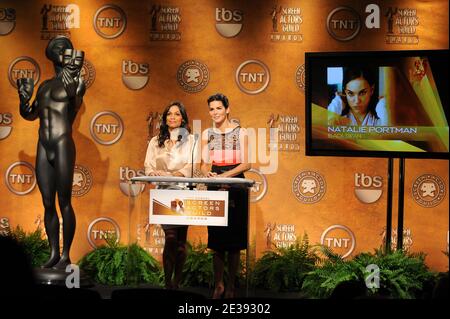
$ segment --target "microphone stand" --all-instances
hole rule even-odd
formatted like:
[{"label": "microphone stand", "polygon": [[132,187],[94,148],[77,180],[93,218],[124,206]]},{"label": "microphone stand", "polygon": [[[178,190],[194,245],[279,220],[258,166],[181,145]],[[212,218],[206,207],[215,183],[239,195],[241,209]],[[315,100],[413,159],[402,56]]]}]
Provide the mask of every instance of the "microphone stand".
[{"label": "microphone stand", "polygon": [[[198,134],[194,134],[194,141],[193,148],[191,154],[191,178],[193,178],[194,170],[194,154],[196,145],[198,138]],[[193,183],[189,183],[188,187],[191,191],[194,188]]]}]

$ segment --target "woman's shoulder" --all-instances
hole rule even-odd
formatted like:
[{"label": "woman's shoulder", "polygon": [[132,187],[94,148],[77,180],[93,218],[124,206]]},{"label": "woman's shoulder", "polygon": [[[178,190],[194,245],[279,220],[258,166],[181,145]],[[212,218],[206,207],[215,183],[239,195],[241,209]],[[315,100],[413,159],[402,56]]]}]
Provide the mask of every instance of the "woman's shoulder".
[{"label": "woman's shoulder", "polygon": [[149,142],[149,145],[158,145],[158,135],[157,135],[153,137],[152,137]]}]

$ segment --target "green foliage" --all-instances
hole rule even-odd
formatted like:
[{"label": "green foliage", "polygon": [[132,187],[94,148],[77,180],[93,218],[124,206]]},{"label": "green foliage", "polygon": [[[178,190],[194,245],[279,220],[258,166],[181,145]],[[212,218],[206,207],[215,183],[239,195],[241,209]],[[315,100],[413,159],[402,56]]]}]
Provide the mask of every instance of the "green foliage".
[{"label": "green foliage", "polygon": [[358,280],[365,284],[365,278],[370,274],[366,269],[367,266],[372,264],[378,266],[380,270],[380,287],[368,289],[367,295],[380,294],[385,294],[392,298],[410,299],[419,297],[424,284],[434,280],[434,274],[430,272],[425,264],[425,255],[421,253],[415,254],[398,250],[390,253],[386,253],[381,250],[375,250],[375,253],[362,253],[356,256],[353,260],[345,261],[341,259],[333,257],[323,261],[322,265],[309,273],[305,279],[302,288],[307,295],[313,298],[325,298],[329,297],[338,284],[347,281]]},{"label": "green foliage", "polygon": [[188,242],[187,245],[187,256],[185,264],[183,268],[183,277],[181,285],[193,287],[194,286],[213,287],[214,283],[213,264],[213,253],[207,249],[207,245],[200,243],[197,245],[193,245]]},{"label": "green foliage", "polygon": [[81,259],[79,263],[80,268],[98,283],[109,285],[136,285],[142,283],[147,283],[160,285],[162,276],[160,267],[158,261],[151,256],[142,248],[136,244],[128,246],[124,246],[117,244],[115,238],[111,238],[107,240],[107,245],[96,248]]},{"label": "green foliage", "polygon": [[32,267],[38,267],[45,263],[49,258],[50,254],[50,250],[49,245],[47,240],[43,238],[43,234],[41,229],[39,228],[34,231],[35,232],[27,233],[18,225],[9,235],[19,243],[23,248],[30,261]]},{"label": "green foliage", "polygon": [[299,238],[296,243],[287,248],[278,248],[274,251],[265,252],[263,256],[256,262],[252,273],[251,280],[253,285],[258,288],[268,289],[278,291],[287,291],[291,292],[300,290],[302,286],[306,274],[314,269],[315,265],[319,260],[314,248],[310,246],[307,234],[306,233],[303,238]]}]

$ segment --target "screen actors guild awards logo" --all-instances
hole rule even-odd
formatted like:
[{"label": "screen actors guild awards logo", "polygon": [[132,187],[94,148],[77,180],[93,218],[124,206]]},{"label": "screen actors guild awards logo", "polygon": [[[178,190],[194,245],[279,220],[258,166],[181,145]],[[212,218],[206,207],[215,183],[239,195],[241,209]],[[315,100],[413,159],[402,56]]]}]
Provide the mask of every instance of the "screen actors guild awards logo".
[{"label": "screen actors guild awards logo", "polygon": [[139,63],[129,60],[122,60],[122,81],[126,87],[132,90],[139,90],[143,88],[147,85],[149,78],[149,63]]},{"label": "screen actors guild awards logo", "polygon": [[35,87],[39,81],[40,77],[40,70],[39,66],[35,60],[30,57],[25,56],[21,56],[12,61],[9,66],[8,73],[8,78],[11,84],[15,88],[17,88],[17,79],[22,78],[33,78]]},{"label": "screen actors guild awards logo", "polygon": [[12,129],[13,118],[11,113],[7,112],[5,113],[0,113],[0,140],[6,139],[11,133]]},{"label": "screen actors guild awards logo", "polygon": [[83,196],[88,193],[91,188],[93,183],[92,176],[92,175],[88,168],[76,164],[74,168],[73,184],[72,191],[72,196],[77,197]]},{"label": "screen actors guild awards logo", "polygon": [[120,7],[111,4],[107,4],[98,9],[95,14],[93,19],[94,29],[98,35],[106,39],[114,39],[118,37],[125,31],[127,23],[127,18],[125,13]]},{"label": "screen actors guild awards logo", "polygon": [[[402,247],[405,251],[409,251],[413,244],[413,241],[412,232],[410,228],[404,228],[403,231],[403,242]],[[391,250],[394,250],[393,251],[397,249],[397,245],[398,237],[397,229],[392,229],[391,238]],[[381,232],[382,240],[382,246],[385,247],[386,243],[386,227],[384,227],[382,233]]]},{"label": "screen actors guild awards logo", "polygon": [[64,5],[44,4],[42,7],[40,12],[41,16],[41,40],[48,40],[56,36],[61,35],[65,36],[69,38],[71,35],[69,29],[80,28],[80,10],[78,6],[74,4]]},{"label": "screen actors guild awards logo", "polygon": [[150,41],[177,41],[181,40],[181,34],[179,30],[181,21],[181,11],[179,7],[155,5],[151,7],[149,11],[150,15]]},{"label": "screen actors guild awards logo", "polygon": [[270,80],[270,73],[268,67],[262,62],[258,60],[247,60],[242,63],[237,69],[235,75],[235,80],[240,90],[245,93],[253,95],[258,94],[262,92],[266,89],[269,84]]},{"label": "screen actors guild awards logo", "polygon": [[86,86],[86,88],[88,88],[92,85],[95,80],[96,72],[94,67],[92,63],[89,61],[85,59],[84,60],[83,65],[81,71],[80,70],[80,75],[84,82]]},{"label": "screen actors guild awards logo", "polygon": [[[276,114],[272,113],[269,118],[267,122],[269,129],[269,142],[268,146],[269,150],[274,151],[300,151],[299,135],[300,129],[298,115],[284,115]],[[276,133],[279,136],[275,136]],[[278,130],[273,130],[275,128]]]},{"label": "screen actors guild awards logo", "polygon": [[209,82],[210,75],[207,66],[203,63],[197,60],[187,60],[178,68],[177,75],[178,84],[183,88],[183,90],[189,93],[196,93],[202,91],[206,87]]},{"label": "screen actors guild awards logo", "polygon": [[415,33],[417,33],[417,28],[419,24],[419,18],[417,14],[417,9],[406,7],[408,8],[389,7],[385,14],[387,21],[387,25],[386,44],[394,44],[417,45],[419,42],[419,36]]},{"label": "screen actors guild awards logo", "polygon": [[91,135],[96,142],[102,145],[112,145],[118,142],[122,136],[124,131],[124,125],[122,120],[120,116],[114,112],[110,111],[103,111],[96,114],[92,119],[90,125],[90,131]]},{"label": "screen actors guild awards logo", "polygon": [[412,195],[414,200],[421,206],[427,208],[431,208],[436,206],[440,204],[445,198],[446,192],[445,184],[442,179],[438,176],[430,174],[425,174],[416,178],[412,186]]},{"label": "screen actors guild awards logo", "polygon": [[13,193],[17,195],[24,195],[28,194],[33,191],[36,185],[36,176],[34,167],[30,163],[21,161],[11,164],[7,169],[5,175],[5,180],[7,188]]},{"label": "screen actors guild awards logo", "polygon": [[15,9],[11,8],[0,8],[0,35],[7,35],[11,33],[15,27],[16,23],[16,13]]},{"label": "screen actors guild awards logo", "polygon": [[231,38],[237,36],[241,32],[243,25],[243,19],[244,13],[240,10],[231,10],[224,8],[215,8],[215,18],[216,24],[215,24],[217,32],[222,36],[226,38]]},{"label": "screen actors guild awards logo", "polygon": [[156,112],[150,111],[149,114],[146,119],[148,131],[148,141],[149,141],[155,136],[159,134],[161,124],[162,120],[162,114],[159,114],[159,112]]},{"label": "screen actors guild awards logo", "polygon": [[294,178],[292,186],[292,190],[297,199],[302,203],[307,204],[312,204],[317,202],[321,200],[324,195],[326,191],[326,184],[325,180],[319,173],[312,171],[302,171]]},{"label": "screen actors guild awards logo", "polygon": [[10,222],[8,218],[6,217],[0,217],[0,236],[9,236],[11,232]]},{"label": "screen actors guild awards logo", "polygon": [[270,15],[272,22],[272,31],[270,35],[271,41],[276,42],[296,42],[298,43],[303,41],[303,34],[300,33],[300,26],[303,22],[302,13],[300,8],[296,7],[290,7],[274,6],[271,11]]}]

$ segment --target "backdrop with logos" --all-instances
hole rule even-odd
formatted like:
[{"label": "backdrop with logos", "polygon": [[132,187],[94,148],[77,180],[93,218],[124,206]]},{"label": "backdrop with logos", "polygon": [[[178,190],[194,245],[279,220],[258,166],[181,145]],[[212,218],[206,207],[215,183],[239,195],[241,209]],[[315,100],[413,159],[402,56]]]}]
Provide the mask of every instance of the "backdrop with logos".
[{"label": "backdrop with logos", "polygon": [[[220,91],[230,97],[231,119],[252,132],[252,169],[245,177],[257,180],[251,191],[251,244],[259,257],[266,250],[289,246],[306,233],[311,243],[322,243],[347,257],[382,246],[385,239],[387,200],[387,158],[305,157],[305,52],[448,49],[448,1],[324,1],[235,1],[201,0],[190,3],[178,0],[166,1],[1,1],[0,6],[0,172],[0,231],[5,232],[19,225],[29,232],[44,225],[44,212],[34,170],[39,121],[29,122],[20,117],[15,79],[22,77],[33,77],[37,85],[54,75],[52,64],[44,55],[48,40],[59,33],[70,37],[76,48],[86,52],[82,74],[88,88],[83,104],[73,126],[77,154],[72,193],[77,226],[71,257],[76,261],[114,233],[125,243],[128,233],[128,179],[143,174],[143,163],[149,138],[157,132],[159,119],[164,108],[170,101],[179,100],[186,105],[193,130],[200,132],[211,125],[206,101],[209,95]],[[407,159],[406,164],[405,193],[404,246],[413,251],[426,252],[428,265],[436,270],[448,270],[448,258],[443,252],[448,251],[448,160]],[[138,222],[137,234],[140,244],[154,256],[160,259],[164,240],[163,230],[159,226],[148,224],[145,218]],[[206,227],[194,226],[189,229],[189,241],[207,242]],[[394,182],[393,245],[396,243],[396,209],[398,184]],[[135,186],[132,195],[148,196],[149,186]],[[270,128],[278,128],[277,136],[270,136]]]}]

